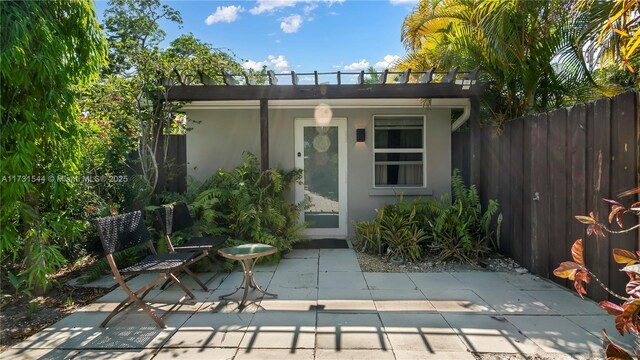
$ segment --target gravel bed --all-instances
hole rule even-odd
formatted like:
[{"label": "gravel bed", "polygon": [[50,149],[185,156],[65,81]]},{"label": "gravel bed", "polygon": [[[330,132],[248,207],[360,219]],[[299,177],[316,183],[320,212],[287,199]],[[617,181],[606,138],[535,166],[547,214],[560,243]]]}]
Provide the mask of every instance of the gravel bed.
[{"label": "gravel bed", "polygon": [[386,258],[359,252],[356,252],[360,266],[363,272],[452,272],[475,271],[510,272],[526,273],[527,271],[514,261],[499,254],[493,254],[475,264],[471,264],[449,261],[438,261],[430,257],[426,257],[421,261],[416,263],[408,262],[401,264],[392,263]]}]

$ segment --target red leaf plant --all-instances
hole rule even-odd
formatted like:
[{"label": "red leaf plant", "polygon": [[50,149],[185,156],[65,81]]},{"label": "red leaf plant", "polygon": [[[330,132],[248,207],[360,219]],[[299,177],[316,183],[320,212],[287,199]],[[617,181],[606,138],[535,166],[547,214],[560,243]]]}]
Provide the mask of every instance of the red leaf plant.
[{"label": "red leaf plant", "polygon": [[[615,319],[615,327],[620,334],[630,333],[636,337],[636,345],[640,339],[640,251],[631,251],[617,248],[613,249],[613,260],[624,267],[620,271],[626,273],[629,278],[625,291],[626,296],[619,295],[604,285],[585,265],[583,254],[583,239],[577,239],[571,247],[572,261],[562,262],[554,271],[554,275],[573,281],[575,289],[581,297],[587,293],[583,284],[589,284],[591,277],[612,296],[622,301],[622,305],[607,301],[600,301],[599,306]],[[640,219],[640,202],[634,202],[628,207],[616,200],[602,199],[612,207],[608,217],[609,226],[614,222],[621,230],[614,230],[599,222],[597,215],[592,212],[587,216],[582,215],[574,217],[579,221],[588,226],[586,231],[588,236],[604,237],[605,233],[614,234],[625,233],[640,228],[640,223],[625,229],[624,224],[625,215],[632,215]],[[625,349],[614,343],[603,328],[603,347],[608,360],[619,359],[633,359],[633,355],[629,354]],[[632,189],[618,194],[618,198],[640,194],[640,187]],[[640,349],[634,348],[635,357],[640,360]]]}]

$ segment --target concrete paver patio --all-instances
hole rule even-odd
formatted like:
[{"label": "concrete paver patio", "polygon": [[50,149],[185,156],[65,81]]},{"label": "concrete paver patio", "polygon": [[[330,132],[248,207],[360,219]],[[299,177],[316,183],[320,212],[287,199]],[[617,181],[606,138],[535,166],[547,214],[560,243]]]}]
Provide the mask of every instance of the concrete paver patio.
[{"label": "concrete paver patio", "polygon": [[[1,359],[63,359],[68,358],[125,359],[354,359],[473,359],[484,353],[520,356],[535,355],[550,359],[581,358],[602,358],[600,328],[606,328],[611,336],[630,347],[632,341],[629,336],[621,337],[615,331],[612,319],[592,301],[581,299],[573,293],[550,282],[528,274],[479,272],[439,273],[362,273],[352,249],[326,250],[293,250],[277,265],[256,266],[256,280],[270,291],[280,295],[277,299],[266,298],[252,303],[240,313],[237,308],[238,293],[228,301],[219,301],[217,297],[239,285],[242,273],[220,274],[209,284],[212,290],[205,292],[187,278],[183,280],[192,290],[198,299],[181,304],[165,318],[167,329],[159,329],[144,313],[133,307],[112,320],[108,328],[100,328],[99,324],[113,307],[126,296],[118,288],[97,301],[0,354]],[[155,290],[147,297],[153,309],[159,314],[167,310],[184,294],[174,286],[163,291]],[[134,278],[131,282],[143,284],[145,279]],[[205,280],[213,275],[199,274]]]}]

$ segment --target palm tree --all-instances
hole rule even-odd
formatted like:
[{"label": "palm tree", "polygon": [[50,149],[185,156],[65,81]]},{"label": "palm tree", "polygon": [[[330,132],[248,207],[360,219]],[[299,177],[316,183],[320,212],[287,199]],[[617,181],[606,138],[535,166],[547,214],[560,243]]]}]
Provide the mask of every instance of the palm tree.
[{"label": "palm tree", "polygon": [[434,66],[440,69],[447,69],[457,66],[469,69],[480,65],[491,85],[485,103],[493,113],[497,122],[520,116],[528,112],[541,111],[594,97],[594,82],[590,75],[588,67],[575,40],[585,21],[584,17],[577,17],[570,12],[571,7],[566,0],[532,1],[522,0],[423,0],[404,21],[402,31],[402,40],[409,52],[398,69],[426,69]]},{"label": "palm tree", "polygon": [[640,0],[618,0],[614,2],[609,1],[577,0],[572,9],[572,14],[586,14],[586,23],[578,41],[585,46],[585,51],[588,64],[595,69],[600,69],[600,73],[612,72],[623,78],[623,85],[640,88],[640,58],[637,54],[640,47]]}]

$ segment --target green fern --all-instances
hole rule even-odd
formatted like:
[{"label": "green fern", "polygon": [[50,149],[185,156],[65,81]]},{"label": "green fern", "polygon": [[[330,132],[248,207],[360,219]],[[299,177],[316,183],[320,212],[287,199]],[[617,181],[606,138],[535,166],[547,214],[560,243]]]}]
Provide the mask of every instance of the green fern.
[{"label": "green fern", "polygon": [[219,233],[225,233],[236,239],[241,239],[245,242],[260,242],[276,246],[282,251],[288,251],[294,243],[301,240],[296,233],[305,226],[298,223],[298,212],[308,205],[307,203],[292,204],[285,199],[285,192],[293,182],[300,181],[302,173],[299,169],[286,172],[279,169],[262,171],[255,155],[248,153],[243,153],[243,163],[232,170],[220,170],[202,184],[190,207],[196,222],[196,228],[203,232],[217,231]]},{"label": "green fern", "polygon": [[[466,262],[475,262],[479,258],[487,254],[490,250],[490,246],[496,243],[493,239],[492,220],[498,209],[498,203],[494,200],[488,201],[487,208],[483,211],[477,189],[474,185],[467,188],[461,178],[460,173],[456,168],[452,176],[452,185],[453,203],[448,206],[449,200],[446,195],[440,201],[429,208],[436,220],[428,222],[431,226],[431,231],[427,231],[429,238],[429,248],[439,260],[453,259]],[[500,222],[496,225],[499,231]]]}]

